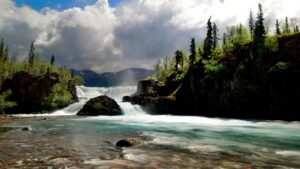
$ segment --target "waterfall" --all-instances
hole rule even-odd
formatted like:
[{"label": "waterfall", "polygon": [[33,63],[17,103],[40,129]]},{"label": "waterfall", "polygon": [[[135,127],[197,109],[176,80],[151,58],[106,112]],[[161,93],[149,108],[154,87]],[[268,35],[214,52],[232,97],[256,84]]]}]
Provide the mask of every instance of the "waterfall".
[{"label": "waterfall", "polygon": [[38,116],[69,116],[76,115],[91,98],[94,98],[103,95],[107,95],[107,96],[112,98],[117,102],[125,116],[131,116],[146,115],[146,114],[141,108],[139,105],[133,105],[130,103],[126,103],[122,102],[123,95],[124,96],[128,96],[136,92],[136,87],[132,86],[120,87],[111,87],[107,88],[103,87],[94,87],[76,86],[77,98],[78,96],[79,101],[68,106],[68,107],[55,111],[51,113],[43,114],[22,114],[17,116],[21,116],[25,117]]},{"label": "waterfall", "polygon": [[63,109],[54,112],[48,115],[56,116],[65,115],[76,115],[78,111],[82,108],[89,99],[94,98],[101,95],[106,95],[109,97],[113,98],[118,104],[123,112],[125,116],[140,115],[144,115],[146,114],[141,108],[139,105],[133,105],[130,103],[126,103],[122,102],[123,95],[124,96],[133,94],[136,90],[136,87],[132,86],[120,87],[111,87],[107,88],[101,87],[93,87],[77,86],[76,89],[77,95],[79,99],[79,102],[72,104],[69,106]]}]

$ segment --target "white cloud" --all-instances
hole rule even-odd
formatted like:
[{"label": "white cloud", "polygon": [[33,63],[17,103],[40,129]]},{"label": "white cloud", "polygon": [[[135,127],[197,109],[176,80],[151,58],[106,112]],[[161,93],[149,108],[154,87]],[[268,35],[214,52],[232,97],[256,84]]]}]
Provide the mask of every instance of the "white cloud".
[{"label": "white cloud", "polygon": [[223,4],[220,0],[144,0],[132,0],[124,3],[114,8],[110,7],[107,0],[99,0],[93,5],[87,6],[83,8],[72,8],[62,11],[57,11],[52,9],[46,8],[41,11],[36,11],[28,7],[18,7],[10,0],[2,0],[0,3],[0,36],[3,36],[9,45],[11,51],[19,51],[20,58],[24,58],[27,49],[31,40],[36,40],[36,44],[41,53],[44,58],[49,58],[53,52],[56,56],[56,60],[62,65],[69,67],[81,69],[86,68],[98,71],[110,71],[119,70],[126,67],[144,67],[151,68],[153,63],[159,58],[172,55],[176,49],[188,49],[190,38],[195,36],[198,41],[204,39],[207,19],[212,16],[214,20],[223,31],[227,25],[242,23],[247,24],[250,7],[256,14],[258,2],[262,2],[267,20],[265,21],[273,26],[276,18],[283,19],[287,16],[292,17],[296,17],[300,16],[300,1],[296,0],[224,0]]}]

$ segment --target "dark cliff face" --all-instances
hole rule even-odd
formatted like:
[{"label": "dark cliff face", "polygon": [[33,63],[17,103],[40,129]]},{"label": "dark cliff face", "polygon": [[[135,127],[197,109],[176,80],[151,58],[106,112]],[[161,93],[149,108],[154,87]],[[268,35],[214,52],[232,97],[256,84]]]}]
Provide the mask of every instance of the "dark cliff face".
[{"label": "dark cliff face", "polygon": [[[44,110],[43,103],[43,99],[48,96],[51,92],[54,85],[60,83],[60,79],[58,74],[54,73],[48,74],[41,76],[34,76],[27,72],[18,72],[11,78],[4,81],[1,91],[11,90],[12,94],[9,98],[9,100],[16,102],[17,106],[8,110],[9,113],[27,113],[40,112]],[[69,82],[68,86],[68,90],[72,96],[72,100],[75,101],[77,100],[76,92],[76,88],[74,83]],[[67,102],[65,106],[67,106]]]}]

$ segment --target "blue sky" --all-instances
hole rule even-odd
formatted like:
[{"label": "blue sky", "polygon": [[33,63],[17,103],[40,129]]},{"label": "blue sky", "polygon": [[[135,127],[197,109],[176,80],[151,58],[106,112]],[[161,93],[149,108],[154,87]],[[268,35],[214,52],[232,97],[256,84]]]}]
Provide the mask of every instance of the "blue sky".
[{"label": "blue sky", "polygon": [[[19,6],[27,5],[33,8],[34,9],[39,10],[43,8],[48,7],[55,9],[59,9],[60,10],[73,7],[83,7],[87,5],[93,4],[97,1],[95,0],[15,0],[16,4]],[[126,1],[124,0],[109,0],[109,4],[114,7],[115,6],[121,2]]]}]

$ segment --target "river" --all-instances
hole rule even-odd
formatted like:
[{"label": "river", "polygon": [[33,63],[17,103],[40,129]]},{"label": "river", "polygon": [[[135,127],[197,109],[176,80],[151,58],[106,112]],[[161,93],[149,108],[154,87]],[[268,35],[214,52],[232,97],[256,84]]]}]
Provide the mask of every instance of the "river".
[{"label": "river", "polygon": [[[241,120],[199,117],[163,115],[148,115],[139,106],[121,102],[122,96],[129,95],[135,92],[136,87],[88,88],[90,87],[78,86],[77,91],[80,101],[64,109],[47,114],[39,115],[20,115],[24,116],[49,116],[49,120],[31,123],[25,122],[10,125],[31,125],[33,130],[29,132],[14,130],[0,134],[0,167],[19,168],[106,168],[222,168],[300,168],[300,122],[294,122]],[[108,95],[117,101],[123,112],[124,116],[75,117],[76,114],[89,99],[100,95]],[[121,139],[130,137],[143,140],[144,144],[135,147],[120,149],[115,147],[115,142]]]}]

